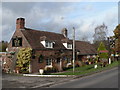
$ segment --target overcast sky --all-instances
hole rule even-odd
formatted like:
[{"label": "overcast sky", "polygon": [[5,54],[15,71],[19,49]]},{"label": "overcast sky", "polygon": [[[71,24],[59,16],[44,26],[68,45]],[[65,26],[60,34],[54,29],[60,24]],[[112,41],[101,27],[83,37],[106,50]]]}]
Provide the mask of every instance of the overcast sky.
[{"label": "overcast sky", "polygon": [[89,41],[92,41],[93,40],[94,28],[98,25],[104,24],[102,23],[104,22],[108,27],[108,36],[113,35],[113,31],[117,25],[118,23],[118,3],[116,2],[70,2],[35,2],[37,3],[31,2],[3,2],[2,5],[2,28],[0,32],[2,31],[2,40],[9,41],[11,38],[14,32],[15,32],[16,20],[19,17],[24,17],[26,21],[25,23],[25,27],[32,28],[38,30],[47,31],[52,32],[61,33],[61,29],[66,27],[68,30],[68,37],[71,38],[72,38],[72,27],[75,27],[76,31],[76,39],[80,40],[84,37],[87,37]]}]

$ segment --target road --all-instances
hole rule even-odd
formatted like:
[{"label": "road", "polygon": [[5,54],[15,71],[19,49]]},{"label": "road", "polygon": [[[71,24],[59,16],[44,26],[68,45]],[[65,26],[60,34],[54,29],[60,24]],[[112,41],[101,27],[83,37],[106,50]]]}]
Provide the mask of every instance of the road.
[{"label": "road", "polygon": [[78,78],[70,81],[69,82],[56,85],[53,85],[48,88],[118,88],[118,68],[114,68],[110,70],[109,70],[94,74],[94,75],[87,76],[82,78]]},{"label": "road", "polygon": [[52,84],[62,82],[67,80],[71,80],[72,78],[67,77],[66,79],[66,77],[60,78],[55,77],[51,78],[47,77],[32,77],[22,76],[18,75],[8,74],[3,73],[2,76],[2,88],[37,88],[42,87],[47,85],[47,86]]}]

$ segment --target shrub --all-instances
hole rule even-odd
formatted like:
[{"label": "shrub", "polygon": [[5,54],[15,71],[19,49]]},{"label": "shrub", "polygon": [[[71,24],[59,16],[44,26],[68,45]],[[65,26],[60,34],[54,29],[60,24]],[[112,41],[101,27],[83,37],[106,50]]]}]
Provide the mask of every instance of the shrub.
[{"label": "shrub", "polygon": [[58,72],[58,69],[55,67],[46,67],[44,71],[45,74],[48,73]]},{"label": "shrub", "polygon": [[71,64],[69,65],[67,65],[68,70],[69,69],[73,67],[73,65]]},{"label": "shrub", "polygon": [[16,62],[16,67],[20,67],[20,72],[22,73],[30,71],[29,70],[29,65],[31,60],[31,56],[32,50],[31,48],[21,48],[17,54],[17,58],[18,60]]},{"label": "shrub", "polygon": [[83,63],[81,61],[77,61],[76,65],[74,66],[78,67],[83,66]]},{"label": "shrub", "polygon": [[106,52],[101,53],[100,51],[102,50],[106,50],[105,46],[103,42],[101,42],[98,48],[98,54],[100,58],[108,59],[108,53]]}]

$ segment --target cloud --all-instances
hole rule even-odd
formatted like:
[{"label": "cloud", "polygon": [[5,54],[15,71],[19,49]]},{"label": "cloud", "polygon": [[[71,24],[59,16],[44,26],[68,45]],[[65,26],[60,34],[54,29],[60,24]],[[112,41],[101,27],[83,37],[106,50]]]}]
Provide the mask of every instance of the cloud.
[{"label": "cloud", "polygon": [[[97,25],[101,25],[104,21],[110,30],[108,31],[110,32],[109,35],[112,35],[112,31],[115,27],[117,21],[116,16],[117,18],[117,7],[109,7],[109,9],[105,10],[102,12],[96,12],[95,15],[88,16],[90,15],[88,14],[91,13],[93,13],[94,12],[90,12],[90,11],[90,10],[94,10],[95,7],[91,5],[87,4],[81,8],[83,12],[80,12],[78,6],[81,4],[79,3],[43,3],[45,2],[37,3],[18,3],[12,2],[14,3],[5,3],[3,4],[2,13],[2,18],[3,22],[2,23],[3,27],[2,31],[4,36],[3,35],[3,40],[5,40],[9,41],[13,34],[15,30],[15,26],[16,22],[15,22],[17,17],[25,17],[26,21],[26,27],[33,28],[37,30],[41,30],[53,32],[60,33],[62,28],[67,27],[68,29],[68,35],[71,39],[72,37],[72,31],[73,25],[76,29],[76,39],[82,40],[81,39],[81,38],[86,37],[88,37],[88,40],[92,41],[93,37],[92,37],[94,33],[94,29]],[[82,13],[86,13],[85,15],[79,15]],[[79,16],[74,16],[74,15],[78,15]],[[88,10],[89,12],[87,14]],[[78,8],[77,10],[75,9]]]},{"label": "cloud", "polygon": [[84,10],[89,11],[94,10],[94,9],[93,5],[89,4],[90,5],[85,5],[83,8]]}]

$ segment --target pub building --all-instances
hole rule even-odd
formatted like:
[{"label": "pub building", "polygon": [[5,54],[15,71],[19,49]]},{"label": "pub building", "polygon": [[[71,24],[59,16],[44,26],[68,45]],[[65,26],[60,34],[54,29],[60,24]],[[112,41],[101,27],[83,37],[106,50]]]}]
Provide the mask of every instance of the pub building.
[{"label": "pub building", "polygon": [[[48,67],[54,67],[58,69],[58,71],[62,71],[64,67],[67,67],[68,65],[72,65],[72,40],[69,39],[67,33],[68,35],[68,30],[65,28],[62,29],[60,33],[49,32],[40,30],[36,30],[28,28],[25,27],[25,19],[23,18],[17,18],[16,23],[16,29],[8,45],[8,52],[18,52],[20,48],[26,48],[28,47],[32,49],[32,55],[30,69],[30,73],[40,72],[39,71],[39,69],[43,69],[43,70]],[[91,57],[97,55],[96,49],[95,49],[93,45],[89,43],[84,41],[80,41],[76,40],[75,43],[75,59],[76,57],[75,63],[76,65],[79,61],[83,61],[86,60],[87,57]],[[13,67],[13,71],[15,69],[15,65],[14,65],[17,59],[18,58],[14,58],[11,65]],[[16,57],[16,54],[13,56]]]}]

